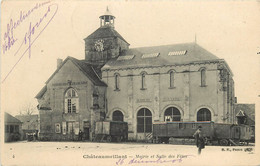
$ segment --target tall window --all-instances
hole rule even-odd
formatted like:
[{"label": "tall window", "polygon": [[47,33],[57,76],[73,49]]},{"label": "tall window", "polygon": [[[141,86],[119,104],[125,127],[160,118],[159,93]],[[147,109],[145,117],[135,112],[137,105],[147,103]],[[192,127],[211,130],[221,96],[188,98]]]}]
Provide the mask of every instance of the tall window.
[{"label": "tall window", "polygon": [[174,86],[174,71],[170,71],[169,75],[170,73],[170,88],[173,88]]},{"label": "tall window", "polygon": [[145,89],[146,88],[146,84],[145,79],[146,73],[142,72],[144,73],[141,73],[141,89]]},{"label": "tall window", "polygon": [[115,74],[115,90],[119,90],[119,75],[117,74]]},{"label": "tall window", "polygon": [[203,69],[199,72],[201,72],[201,86],[206,86],[206,71],[207,70]]},{"label": "tall window", "polygon": [[115,121],[122,121],[123,122],[124,121],[124,117],[122,112],[118,110],[116,111],[114,111],[112,116],[112,120]]},{"label": "tall window", "polygon": [[164,114],[165,120],[166,121],[179,121],[181,120],[181,116],[180,112],[177,108],[173,107],[168,107],[170,108],[167,108]]},{"label": "tall window", "polygon": [[151,110],[145,109],[147,108],[143,108],[139,110],[137,114],[137,132],[140,133],[145,133],[152,132],[152,115],[150,111]]},{"label": "tall window", "polygon": [[211,121],[211,114],[210,110],[207,109],[207,108],[204,108],[200,109],[197,113],[197,121]]},{"label": "tall window", "polygon": [[67,90],[65,94],[65,113],[78,113],[79,108],[78,107],[78,99],[79,101],[77,93],[73,88],[71,88]]}]

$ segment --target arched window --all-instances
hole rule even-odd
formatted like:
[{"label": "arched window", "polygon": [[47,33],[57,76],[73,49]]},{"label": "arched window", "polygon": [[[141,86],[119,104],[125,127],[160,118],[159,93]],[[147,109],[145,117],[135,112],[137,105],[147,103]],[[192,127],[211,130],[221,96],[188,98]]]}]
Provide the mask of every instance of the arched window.
[{"label": "arched window", "polygon": [[207,108],[204,108],[200,109],[197,113],[197,121],[211,121],[211,114],[210,110],[207,109]]},{"label": "arched window", "polygon": [[174,71],[170,71],[169,75],[170,73],[170,88],[173,88],[174,86]]},{"label": "arched window", "polygon": [[137,132],[140,133],[145,133],[152,132],[152,115],[149,109],[143,108],[139,110],[137,114]]},{"label": "arched window", "polygon": [[203,69],[199,72],[201,72],[201,86],[206,86],[206,71],[207,70]]},{"label": "arched window", "polygon": [[79,108],[78,107],[79,103],[78,105],[78,99],[79,101],[77,93],[73,88],[71,88],[67,90],[65,94],[65,113],[78,113]]},{"label": "arched window", "polygon": [[124,117],[122,112],[118,110],[117,110],[113,112],[112,119],[114,121],[122,121],[123,122],[124,121]]},{"label": "arched window", "polygon": [[115,74],[115,90],[119,90],[119,74]]},{"label": "arched window", "polygon": [[166,121],[179,121],[181,120],[181,116],[180,112],[177,108],[173,107],[168,107],[170,108],[167,108],[164,114],[165,120]]},{"label": "arched window", "polygon": [[146,89],[146,85],[145,78],[146,74],[147,73],[143,72],[141,74],[141,89],[144,89],[142,90]]}]

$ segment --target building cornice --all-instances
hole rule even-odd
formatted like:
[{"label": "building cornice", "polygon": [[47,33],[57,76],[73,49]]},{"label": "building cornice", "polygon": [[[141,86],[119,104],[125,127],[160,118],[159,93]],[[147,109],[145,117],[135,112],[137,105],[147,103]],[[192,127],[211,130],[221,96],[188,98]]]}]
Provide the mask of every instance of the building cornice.
[{"label": "building cornice", "polygon": [[210,64],[223,63],[226,65],[229,70],[230,71],[231,71],[229,67],[225,61],[224,59],[218,59],[216,60],[199,61],[197,61],[186,63],[179,64],[163,65],[156,65],[158,66],[153,65],[147,66],[136,66],[126,67],[122,66],[114,68],[110,67],[103,69],[101,69],[102,73],[104,71],[115,71],[126,70],[141,69],[152,68],[150,69],[157,68],[170,67],[183,66],[200,65]]}]

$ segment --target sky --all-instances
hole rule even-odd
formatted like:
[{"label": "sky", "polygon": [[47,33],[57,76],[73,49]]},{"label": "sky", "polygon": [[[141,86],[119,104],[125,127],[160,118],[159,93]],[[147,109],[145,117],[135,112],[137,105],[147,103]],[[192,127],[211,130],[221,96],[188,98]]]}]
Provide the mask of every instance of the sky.
[{"label": "sky", "polygon": [[[1,14],[1,112],[5,111],[15,115],[19,114],[20,109],[31,103],[36,106],[38,101],[34,98],[44,85],[56,68],[56,62],[58,58],[65,59],[68,55],[80,59],[84,59],[84,39],[93,32],[100,27],[99,16],[104,14],[107,6],[116,18],[115,21],[115,28],[130,44],[130,48],[139,47],[194,42],[196,37],[196,42],[204,48],[222,59],[225,59],[234,74],[235,88],[235,95],[240,103],[258,103],[260,92],[259,80],[260,68],[260,54],[256,54],[260,51],[260,3],[256,1],[198,1],[194,2],[188,1],[183,2],[179,1],[124,1],[40,1],[36,10],[37,1],[6,1],[2,2]],[[27,14],[18,25],[8,32],[7,27],[11,19],[16,23],[20,18],[20,13]],[[8,46],[8,37],[14,40],[13,44],[11,43],[8,48],[2,46]],[[28,10],[35,9],[28,14]],[[39,4],[45,2],[47,3],[40,6]],[[7,48],[4,52],[3,48]]]}]

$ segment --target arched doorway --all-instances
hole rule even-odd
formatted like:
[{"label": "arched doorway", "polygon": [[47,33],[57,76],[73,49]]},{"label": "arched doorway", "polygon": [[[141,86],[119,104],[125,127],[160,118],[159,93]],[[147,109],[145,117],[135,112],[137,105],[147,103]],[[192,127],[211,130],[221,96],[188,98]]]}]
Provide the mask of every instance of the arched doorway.
[{"label": "arched doorway", "polygon": [[175,107],[170,107],[166,109],[164,115],[164,120],[167,121],[181,121],[181,115],[179,110]]},{"label": "arched doorway", "polygon": [[197,121],[211,121],[211,113],[209,109],[205,108],[201,108],[197,113]]},{"label": "arched doorway", "polygon": [[124,116],[122,112],[118,110],[117,110],[113,112],[112,116],[112,120],[115,121],[122,121],[123,123],[124,119]]},{"label": "arched doorway", "polygon": [[152,115],[150,110],[146,108],[142,108],[138,111],[137,116],[137,133],[148,133],[152,132]]}]

